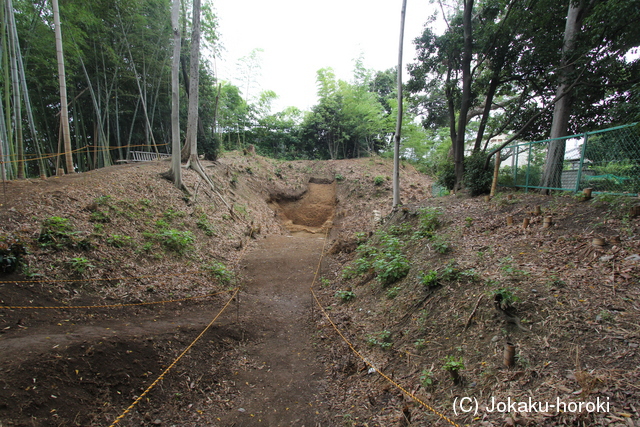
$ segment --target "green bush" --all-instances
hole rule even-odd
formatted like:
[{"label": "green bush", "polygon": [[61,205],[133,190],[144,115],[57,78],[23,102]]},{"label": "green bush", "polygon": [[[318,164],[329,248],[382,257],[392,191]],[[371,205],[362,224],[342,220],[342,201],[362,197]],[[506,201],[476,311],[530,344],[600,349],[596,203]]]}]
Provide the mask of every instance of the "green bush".
[{"label": "green bush", "polygon": [[159,241],[166,249],[170,250],[182,255],[194,242],[193,234],[189,231],[182,232],[174,229],[161,231],[154,235],[155,240]]},{"label": "green bush", "polygon": [[439,284],[438,280],[439,280],[437,271],[433,270],[428,271],[430,272],[424,273],[424,272],[419,275],[419,280],[422,285],[428,288],[436,286]]},{"label": "green bush", "polygon": [[437,208],[430,207],[428,208],[422,208],[418,211],[419,229],[421,233],[428,236],[438,229],[441,225],[440,217],[442,216],[442,211]]},{"label": "green bush", "polygon": [[96,211],[91,213],[90,218],[90,222],[101,223],[107,223],[111,221],[111,220],[107,213],[100,211]]},{"label": "green bush", "polygon": [[216,278],[218,279],[221,284],[226,285],[230,284],[233,280],[235,276],[233,272],[228,270],[224,263],[215,261],[205,266],[205,269]]},{"label": "green bush", "polygon": [[435,235],[431,239],[431,246],[434,251],[441,254],[445,254],[451,251],[452,248],[448,240],[445,236]]},{"label": "green bush", "polygon": [[457,371],[462,370],[465,368],[462,357],[461,356],[457,358],[456,357],[452,355],[447,355],[444,360],[445,362],[443,366],[443,369],[450,372],[453,371]]},{"label": "green bush", "polygon": [[89,260],[83,257],[75,257],[77,258],[72,258],[68,263],[71,269],[76,272],[80,274],[84,273],[87,269],[91,268],[95,268],[94,267],[90,262]]},{"label": "green bush", "polygon": [[453,189],[455,185],[455,166],[453,162],[448,162],[441,166],[440,171],[437,176],[437,184],[449,190]]},{"label": "green bush", "polygon": [[336,292],[335,297],[340,299],[343,302],[348,302],[354,299],[355,299],[356,296],[354,292],[349,290],[340,290]]},{"label": "green bush", "polygon": [[385,182],[385,178],[381,176],[376,176],[374,179],[374,185],[376,186],[380,186]]},{"label": "green bush", "polygon": [[386,256],[376,259],[374,263],[374,268],[376,272],[377,276],[381,283],[385,286],[392,284],[407,276],[410,269],[410,264],[404,255],[400,253],[396,253],[389,256]]},{"label": "green bush", "polygon": [[121,248],[122,247],[131,245],[132,241],[132,240],[131,236],[114,234],[107,238],[107,243],[117,248]]},{"label": "green bush", "polygon": [[55,216],[53,216],[43,221],[40,233],[38,239],[42,246],[60,248],[67,246],[73,247],[78,246],[85,248],[89,246],[88,240],[84,239],[78,239],[78,232],[74,230],[72,225],[69,219]]},{"label": "green bush", "polygon": [[488,168],[484,170],[484,166],[487,157],[485,153],[475,153],[465,158],[463,182],[465,188],[469,190],[471,196],[475,196],[491,192],[490,191],[493,176],[493,162],[491,162]]},{"label": "green bush", "polygon": [[203,231],[207,236],[211,236],[215,235],[215,229],[212,224],[208,221],[208,218],[206,214],[203,214],[198,217],[196,224],[199,229],[203,230]]},{"label": "green bush", "polygon": [[380,346],[384,350],[389,350],[393,345],[392,340],[392,336],[391,331],[385,330],[379,332],[372,335],[367,335],[367,341],[368,345],[372,346]]}]

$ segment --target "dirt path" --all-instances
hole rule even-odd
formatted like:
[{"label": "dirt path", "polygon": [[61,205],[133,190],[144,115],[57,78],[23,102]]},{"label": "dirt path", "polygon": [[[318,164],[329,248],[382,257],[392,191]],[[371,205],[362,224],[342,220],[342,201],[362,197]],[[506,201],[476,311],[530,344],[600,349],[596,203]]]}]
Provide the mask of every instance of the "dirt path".
[{"label": "dirt path", "polygon": [[254,339],[247,342],[243,349],[244,368],[233,373],[237,396],[233,404],[234,409],[220,421],[222,426],[283,426],[287,425],[306,426],[327,425],[324,421],[330,418],[328,407],[322,398],[326,383],[324,367],[319,361],[314,344],[314,329],[310,322],[312,297],[309,291],[324,243],[323,236],[307,233],[296,233],[290,236],[271,236],[260,242],[258,248],[247,253],[241,265],[242,270],[247,279],[245,291],[240,306],[240,321],[242,326],[253,331]]}]

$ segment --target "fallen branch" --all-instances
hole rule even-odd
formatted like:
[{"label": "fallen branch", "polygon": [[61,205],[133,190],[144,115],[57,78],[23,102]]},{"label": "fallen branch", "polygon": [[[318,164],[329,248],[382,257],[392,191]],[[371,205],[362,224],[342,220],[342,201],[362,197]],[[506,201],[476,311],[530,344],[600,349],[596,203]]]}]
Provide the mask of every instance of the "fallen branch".
[{"label": "fallen branch", "polygon": [[482,294],[478,299],[473,310],[468,318],[464,328],[465,331],[470,325],[470,323],[478,308],[480,301],[484,298],[484,294]]}]

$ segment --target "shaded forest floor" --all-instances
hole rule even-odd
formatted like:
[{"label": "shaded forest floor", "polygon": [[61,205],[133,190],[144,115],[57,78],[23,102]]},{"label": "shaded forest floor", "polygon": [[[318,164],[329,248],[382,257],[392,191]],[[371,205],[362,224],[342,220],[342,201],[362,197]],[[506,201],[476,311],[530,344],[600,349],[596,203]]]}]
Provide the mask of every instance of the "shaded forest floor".
[{"label": "shaded forest floor", "polygon": [[[205,164],[221,195],[214,194],[189,170],[184,175],[190,198],[159,177],[168,163],[123,165],[79,175],[6,184],[0,212],[0,245],[6,260],[25,249],[19,269],[0,275],[0,425],[27,426],[108,426],[169,366],[172,370],[121,420],[119,425],[211,426],[580,425],[640,426],[640,359],[639,220],[628,214],[636,200],[600,197],[588,202],[570,197],[504,193],[491,201],[461,196],[430,198],[430,181],[407,165],[402,168],[403,209],[391,213],[391,161],[377,158],[324,162],[283,162],[229,153],[218,162]],[[524,411],[490,412],[482,409],[495,401],[523,401],[529,398],[542,402],[608,402],[608,411]],[[454,404],[464,397],[476,398],[482,408],[477,414],[454,413]],[[173,367],[172,362],[193,342],[228,302],[227,308]],[[503,365],[505,343],[514,344],[515,356],[511,368]],[[460,379],[455,385],[446,367],[459,367]],[[310,290],[312,282],[321,305],[316,304]],[[552,218],[553,225],[543,229],[544,217]],[[515,224],[506,226],[506,216],[512,216]]]}]

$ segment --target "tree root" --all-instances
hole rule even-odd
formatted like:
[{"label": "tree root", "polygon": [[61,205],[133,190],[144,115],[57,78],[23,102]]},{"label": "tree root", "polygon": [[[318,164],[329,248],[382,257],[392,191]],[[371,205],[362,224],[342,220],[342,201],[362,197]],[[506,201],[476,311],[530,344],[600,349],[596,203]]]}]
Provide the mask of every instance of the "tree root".
[{"label": "tree root", "polygon": [[197,156],[192,155],[189,159],[185,167],[193,170],[209,185],[211,189],[214,193],[223,203],[226,207],[230,213],[232,217],[236,217],[232,208],[227,202],[224,198],[216,189],[214,184],[211,179],[207,176],[202,167]]}]

